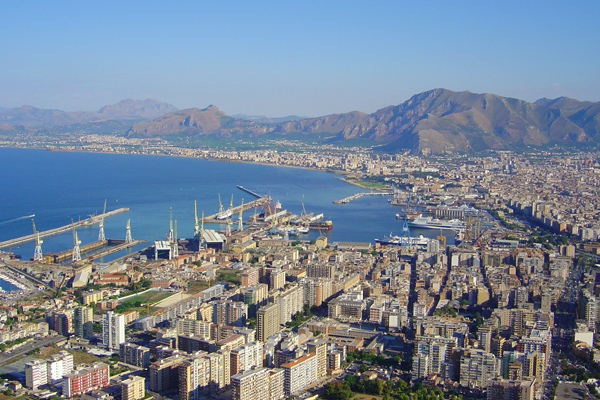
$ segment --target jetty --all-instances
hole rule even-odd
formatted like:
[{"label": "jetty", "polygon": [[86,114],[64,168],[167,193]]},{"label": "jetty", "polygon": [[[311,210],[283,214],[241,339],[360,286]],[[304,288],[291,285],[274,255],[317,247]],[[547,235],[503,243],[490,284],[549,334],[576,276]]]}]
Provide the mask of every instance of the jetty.
[{"label": "jetty", "polygon": [[[39,238],[60,234],[71,230],[78,227],[92,225],[99,222],[105,218],[110,216],[129,211],[129,208],[120,208],[115,210],[107,212],[78,221],[60,227],[38,232]],[[7,248],[31,241],[35,241],[38,236],[33,233],[32,234],[0,242],[0,249]]]},{"label": "jetty", "polygon": [[344,204],[348,203],[352,200],[354,200],[364,196],[382,196],[391,195],[391,193],[381,192],[363,192],[361,193],[357,193],[355,194],[342,199],[333,201],[334,204]]}]

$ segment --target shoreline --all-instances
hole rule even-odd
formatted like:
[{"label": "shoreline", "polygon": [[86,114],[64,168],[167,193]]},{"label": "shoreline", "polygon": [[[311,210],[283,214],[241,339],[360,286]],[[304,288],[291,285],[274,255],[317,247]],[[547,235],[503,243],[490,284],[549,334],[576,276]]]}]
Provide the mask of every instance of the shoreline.
[{"label": "shoreline", "polygon": [[75,150],[56,148],[48,148],[33,146],[0,146],[1,148],[23,149],[44,150],[54,152],[79,153],[126,155],[151,156],[168,157],[173,157],[204,160],[208,161],[223,162],[243,163],[268,166],[292,168],[331,173],[333,174],[342,175],[344,178],[335,177],[338,179],[348,184],[364,188],[370,190],[384,190],[382,189],[371,189],[346,180],[346,177],[354,175],[356,173],[346,171],[293,165],[283,164],[277,164],[264,162],[240,160],[233,160],[221,158],[205,157],[197,157],[184,155],[170,154],[142,154],[131,152],[115,152],[97,151]]}]

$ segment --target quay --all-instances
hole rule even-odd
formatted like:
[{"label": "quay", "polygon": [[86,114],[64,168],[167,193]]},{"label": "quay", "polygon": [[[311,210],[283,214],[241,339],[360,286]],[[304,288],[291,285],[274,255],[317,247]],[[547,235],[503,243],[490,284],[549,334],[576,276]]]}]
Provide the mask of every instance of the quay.
[{"label": "quay", "polygon": [[[146,241],[139,240],[135,240],[132,242],[126,242],[125,240],[117,239],[110,239],[106,240],[92,242],[81,246],[80,251],[82,255],[99,249],[106,249],[82,258],[84,260],[92,261],[94,260],[124,249],[132,247]],[[68,249],[54,256],[54,262],[58,263],[66,261],[72,258],[73,249]]]},{"label": "quay", "polygon": [[120,240],[123,243],[117,244],[99,252],[92,254],[88,257],[82,259],[85,260],[93,261],[108,255],[125,249],[130,248],[136,245],[147,242],[148,241],[142,240],[135,240],[131,242],[125,242],[124,240]]},{"label": "quay", "polygon": [[[267,195],[259,196],[259,198],[250,202],[243,204],[243,210],[253,209],[252,208],[264,206],[270,203],[272,199]],[[218,214],[220,213],[216,213],[209,216],[204,217],[204,222],[207,223],[225,224],[227,220],[223,219],[217,219]],[[239,212],[242,207],[240,204],[240,206],[236,206],[230,209],[232,214],[232,216]]]},{"label": "quay", "polygon": [[240,185],[237,185],[237,188],[250,194],[258,198],[264,197]]},{"label": "quay", "polygon": [[[86,244],[81,246],[80,249],[81,254],[87,253],[96,250],[103,248],[108,246],[108,240],[100,240],[102,241],[97,241]],[[72,258],[73,249],[69,249],[59,253],[54,256],[54,263],[60,263],[64,261],[68,260]]]},{"label": "quay", "polygon": [[344,204],[348,203],[352,200],[354,200],[364,196],[380,196],[391,195],[391,193],[381,192],[363,192],[361,193],[357,193],[355,194],[342,199],[333,201],[334,204]]},{"label": "quay", "polygon": [[[81,226],[88,226],[99,222],[104,218],[124,212],[129,211],[129,208],[121,208],[101,214],[79,221],[60,227],[38,232],[40,238],[60,234]],[[32,234],[0,242],[0,249],[15,246],[27,242],[36,240],[36,235],[32,233]]]}]

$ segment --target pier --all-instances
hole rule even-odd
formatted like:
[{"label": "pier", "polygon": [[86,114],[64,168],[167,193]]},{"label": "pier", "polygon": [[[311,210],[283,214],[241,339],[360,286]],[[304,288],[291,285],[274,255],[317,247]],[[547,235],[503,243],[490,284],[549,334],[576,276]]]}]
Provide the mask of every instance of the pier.
[{"label": "pier", "polygon": [[147,241],[141,240],[135,240],[132,242],[128,242],[122,241],[122,243],[108,248],[99,252],[92,254],[88,257],[82,258],[85,260],[93,261],[108,255],[134,246],[145,242]]},{"label": "pier", "polygon": [[[92,225],[99,222],[104,218],[124,212],[129,211],[129,208],[120,208],[118,209],[101,214],[63,226],[44,231],[38,232],[40,238],[60,234],[71,230],[78,227]],[[36,240],[36,234],[32,234],[9,240],[0,242],[0,249],[15,246],[27,242]]]},{"label": "pier", "polygon": [[352,200],[354,200],[364,196],[382,196],[391,195],[391,193],[381,192],[364,192],[362,193],[357,193],[351,196],[338,200],[333,201],[334,204],[344,204],[348,203]]},{"label": "pier", "polygon": [[[243,204],[243,211],[248,210],[257,207],[261,207],[266,205],[270,203],[272,199],[267,195],[259,196],[259,198],[250,202]],[[217,219],[218,214],[220,213],[216,213],[209,216],[204,217],[204,223],[210,223],[225,224],[227,220],[225,219]],[[241,206],[236,206],[230,209],[232,216],[240,212]],[[246,189],[250,194],[257,195],[252,192]]]},{"label": "pier", "polygon": [[240,185],[237,185],[237,188],[250,194],[258,198],[262,198],[263,196],[260,195],[255,192],[252,191]]}]

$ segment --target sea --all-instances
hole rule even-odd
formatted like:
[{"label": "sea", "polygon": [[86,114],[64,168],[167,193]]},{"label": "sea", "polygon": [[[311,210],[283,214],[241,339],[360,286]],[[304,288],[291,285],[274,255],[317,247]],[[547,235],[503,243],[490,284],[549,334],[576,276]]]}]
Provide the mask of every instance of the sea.
[{"label": "sea", "polygon": [[[296,214],[307,213],[322,213],[334,223],[331,231],[312,231],[307,235],[297,237],[302,240],[313,240],[323,233],[329,242],[340,241],[371,242],[390,234],[400,234],[403,222],[394,216],[401,210],[389,204],[390,196],[365,196],[344,204],[333,204],[334,201],[366,190],[341,181],[339,175],[330,172],[288,167],[176,157],[146,155],[51,151],[39,149],[0,148],[0,241],[22,236],[32,233],[32,219],[40,231],[62,226],[102,212],[105,199],[107,211],[126,206],[130,211],[106,218],[104,222],[105,237],[113,239],[125,239],[127,220],[131,221],[132,238],[149,241],[127,251],[134,252],[150,245],[156,240],[164,240],[169,229],[169,212],[172,207],[173,219],[177,221],[178,238],[192,237],[194,228],[194,201],[197,201],[198,217],[203,210],[206,215],[216,213],[219,208],[219,194],[224,207],[228,207],[232,197],[234,206],[256,198],[236,187],[241,185],[259,194],[267,194],[282,204],[283,208]],[[73,236],[70,231],[62,234],[43,238],[42,252],[59,252],[73,247]],[[98,240],[98,225],[76,228],[79,239],[84,244]],[[34,253],[34,242],[27,242],[9,250],[29,260]],[[412,233],[435,238],[440,232],[424,230]],[[104,258],[104,263],[127,254],[120,251]],[[204,225],[209,229],[225,230],[225,225]],[[244,211],[243,219],[247,220],[254,210]],[[233,228],[237,227],[237,216]]]}]

